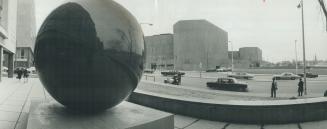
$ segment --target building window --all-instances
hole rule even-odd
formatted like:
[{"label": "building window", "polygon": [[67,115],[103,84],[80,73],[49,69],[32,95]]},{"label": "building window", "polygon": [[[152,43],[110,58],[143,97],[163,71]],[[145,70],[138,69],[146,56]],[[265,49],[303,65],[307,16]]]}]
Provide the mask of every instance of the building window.
[{"label": "building window", "polygon": [[3,5],[3,0],[0,0],[0,21],[2,19],[2,15]]},{"label": "building window", "polygon": [[24,59],[25,55],[24,49],[22,49],[20,54],[20,58],[23,59]]}]

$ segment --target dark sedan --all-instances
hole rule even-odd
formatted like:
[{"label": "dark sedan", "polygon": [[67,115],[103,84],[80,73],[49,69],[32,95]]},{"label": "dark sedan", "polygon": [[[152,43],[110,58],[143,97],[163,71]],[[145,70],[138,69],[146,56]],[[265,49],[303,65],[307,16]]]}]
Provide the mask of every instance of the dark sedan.
[{"label": "dark sedan", "polygon": [[168,76],[181,75],[182,76],[186,74],[183,72],[181,72],[174,70],[172,71],[168,71],[162,72],[160,73],[164,76]]},{"label": "dark sedan", "polygon": [[220,90],[225,90],[236,91],[240,91],[244,92],[247,91],[247,84],[245,83],[239,82],[234,78],[218,78],[217,81],[213,82],[207,82],[207,87]]},{"label": "dark sedan", "polygon": [[[307,78],[317,78],[318,76],[318,74],[312,74],[314,73],[307,72],[306,75]],[[302,74],[298,74],[299,76],[304,77],[304,73],[300,73]]]}]

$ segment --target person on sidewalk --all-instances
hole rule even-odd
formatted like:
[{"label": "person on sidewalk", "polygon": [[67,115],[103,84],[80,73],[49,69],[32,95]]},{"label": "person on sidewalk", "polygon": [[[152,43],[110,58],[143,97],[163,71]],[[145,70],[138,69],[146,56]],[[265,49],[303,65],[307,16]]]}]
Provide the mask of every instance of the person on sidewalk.
[{"label": "person on sidewalk", "polygon": [[304,82],[303,84],[302,78],[301,78],[298,84],[298,96],[302,96],[303,94],[303,89],[304,91],[303,86]]},{"label": "person on sidewalk", "polygon": [[23,72],[21,68],[18,68],[17,71],[17,79],[19,79],[19,82],[21,80]]},{"label": "person on sidewalk", "polygon": [[28,82],[29,72],[25,67],[23,70],[23,73],[24,83]]},{"label": "person on sidewalk", "polygon": [[277,83],[275,77],[271,80],[274,80],[272,81],[271,90],[271,96],[272,98],[276,98],[276,91],[278,88],[277,87]]}]

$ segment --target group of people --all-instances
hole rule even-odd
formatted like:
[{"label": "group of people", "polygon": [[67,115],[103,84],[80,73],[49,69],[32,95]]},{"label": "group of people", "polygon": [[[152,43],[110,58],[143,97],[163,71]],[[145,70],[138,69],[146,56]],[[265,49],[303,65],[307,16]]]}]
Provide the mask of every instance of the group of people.
[{"label": "group of people", "polygon": [[15,71],[17,75],[17,77],[16,78],[20,80],[23,78],[24,78],[24,82],[28,82],[29,72],[26,68],[19,68]]},{"label": "group of people", "polygon": [[[276,77],[275,79],[274,77],[272,82],[271,89],[271,96],[272,98],[276,98],[276,92],[278,88],[277,87]],[[304,86],[303,88],[304,84],[304,81],[303,83],[302,79],[301,77],[298,83],[298,96],[303,96]]]},{"label": "group of people", "polygon": [[177,74],[173,76],[173,80],[172,84],[177,85],[181,85],[181,74]]}]

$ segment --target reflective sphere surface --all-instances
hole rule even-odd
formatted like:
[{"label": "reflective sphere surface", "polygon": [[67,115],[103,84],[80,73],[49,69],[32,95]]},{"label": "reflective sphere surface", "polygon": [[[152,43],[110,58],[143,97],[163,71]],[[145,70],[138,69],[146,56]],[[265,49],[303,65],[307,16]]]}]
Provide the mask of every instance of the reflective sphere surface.
[{"label": "reflective sphere surface", "polygon": [[142,75],[144,60],[144,44],[143,33],[136,19],[124,8],[111,0],[70,0],[55,9],[45,20],[38,33],[35,46],[35,64],[39,73],[40,79],[46,89],[51,95],[55,99],[62,104],[72,109],[94,111],[100,111],[115,106],[127,98],[136,87]]}]

